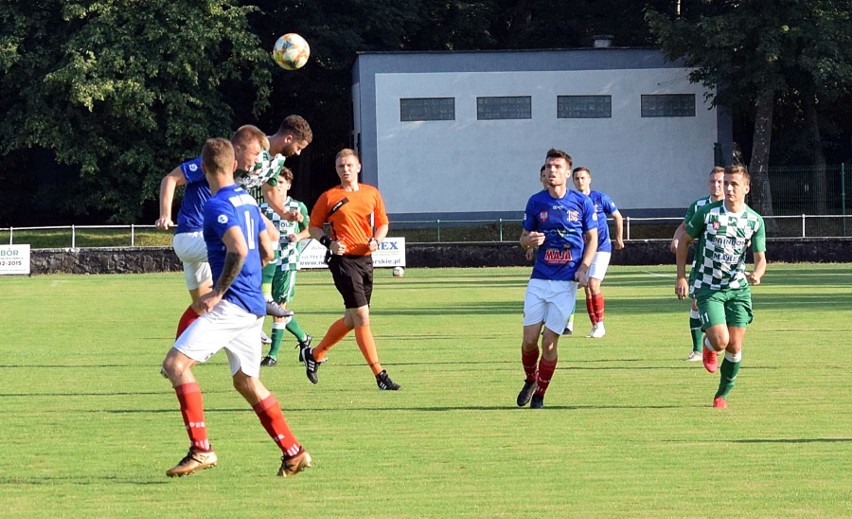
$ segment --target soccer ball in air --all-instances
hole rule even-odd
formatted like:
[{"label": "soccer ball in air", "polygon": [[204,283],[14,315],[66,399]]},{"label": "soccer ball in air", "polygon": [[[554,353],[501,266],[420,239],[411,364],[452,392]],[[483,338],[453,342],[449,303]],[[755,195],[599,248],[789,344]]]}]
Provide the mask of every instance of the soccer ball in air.
[{"label": "soccer ball in air", "polygon": [[393,268],[393,272],[392,272],[394,277],[402,277],[405,275],[405,271],[403,267],[401,266],[397,266]]},{"label": "soccer ball in air", "polygon": [[281,67],[287,70],[295,70],[304,66],[307,62],[310,56],[310,49],[309,45],[305,39],[296,33],[287,33],[280,37],[276,42],[272,52],[272,56],[275,62]]}]

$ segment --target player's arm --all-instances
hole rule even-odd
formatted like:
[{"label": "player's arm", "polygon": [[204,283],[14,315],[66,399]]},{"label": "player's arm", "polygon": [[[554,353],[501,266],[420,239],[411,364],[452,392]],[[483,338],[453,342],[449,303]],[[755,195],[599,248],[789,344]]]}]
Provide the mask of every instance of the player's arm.
[{"label": "player's arm", "polygon": [[676,269],[677,267],[675,293],[678,299],[685,299],[688,295],[688,285],[686,277],[686,264],[689,244],[692,242],[693,238],[690,234],[684,231],[677,244],[676,252]]},{"label": "player's arm", "polygon": [[273,260],[275,256],[275,241],[271,238],[269,230],[273,228],[267,224],[267,230],[262,230],[258,233],[259,243],[259,252],[262,266],[266,266],[269,262]]},{"label": "player's arm", "polygon": [[375,228],[373,235],[369,240],[369,247],[371,252],[375,252],[378,248],[380,242],[384,240],[387,235],[389,228],[389,224],[385,224],[379,226]]},{"label": "player's arm", "polygon": [[588,228],[584,234],[585,245],[584,248],[581,263],[578,267],[575,277],[579,284],[579,285],[584,287],[588,285],[588,272],[597,251],[598,239],[597,226],[593,226]]},{"label": "player's arm", "polygon": [[155,224],[156,228],[162,230],[167,230],[174,226],[171,214],[175,191],[177,187],[186,184],[186,178],[179,166],[174,169],[162,179],[160,187],[160,215]]},{"label": "player's arm", "polygon": [[328,249],[333,254],[345,254],[345,245],[335,240],[333,241],[329,236],[325,234],[323,227],[313,226],[309,226],[309,232],[310,236]]},{"label": "player's arm", "polygon": [[615,246],[616,250],[621,250],[624,248],[623,235],[623,217],[620,212],[620,211],[616,210],[611,213],[615,223],[615,232],[616,242]]},{"label": "player's arm", "polygon": [[292,221],[297,217],[284,208],[284,198],[276,186],[271,185],[267,182],[261,186],[264,201],[282,218],[288,221]]},{"label": "player's arm", "polygon": [[754,252],[754,271],[748,275],[748,280],[751,285],[759,285],[766,270],[767,264],[765,252]]},{"label": "player's arm", "polygon": [[682,240],[685,234],[685,226],[686,228],[685,222],[681,222],[677,228],[674,234],[670,247],[670,249],[673,254],[677,254],[678,243]]}]

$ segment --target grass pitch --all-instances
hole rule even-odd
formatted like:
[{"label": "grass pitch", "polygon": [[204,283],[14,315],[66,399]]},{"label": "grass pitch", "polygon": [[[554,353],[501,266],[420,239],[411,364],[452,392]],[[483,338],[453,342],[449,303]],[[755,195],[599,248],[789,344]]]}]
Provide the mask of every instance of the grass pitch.
[{"label": "grass pitch", "polygon": [[[690,352],[686,304],[673,297],[673,267],[612,267],[605,281],[607,337],[598,341],[583,338],[589,326],[581,300],[575,336],[561,339],[559,364],[541,411],[516,408],[514,401],[523,379],[520,363],[521,308],[529,269],[409,269],[401,280],[377,270],[372,317],[380,358],[403,391],[380,393],[351,336],[333,349],[316,386],[308,383],[288,335],[278,367],[263,369],[262,379],[276,393],[294,432],[314,457],[314,468],[293,478],[275,478],[280,454],[241,397],[232,389],[224,353],[194,370],[204,393],[209,433],[221,466],[181,479],[167,479],[163,472],[184,456],[188,443],[172,389],[158,373],[178,318],[188,302],[181,274],[0,278],[0,410],[0,517],[29,517],[831,517],[850,516],[852,425],[852,265],[770,265],[763,284],[754,289],[756,319],[746,335],[743,366],[725,412],[710,407],[719,378],[682,359]],[[318,341],[343,308],[326,272],[302,272],[294,305],[303,328]]]}]

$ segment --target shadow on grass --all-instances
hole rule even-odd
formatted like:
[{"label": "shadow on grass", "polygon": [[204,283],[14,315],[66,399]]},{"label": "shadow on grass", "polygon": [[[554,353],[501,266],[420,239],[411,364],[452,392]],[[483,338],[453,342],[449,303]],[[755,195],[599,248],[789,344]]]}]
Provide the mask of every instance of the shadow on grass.
[{"label": "shadow on grass", "polygon": [[9,477],[0,477],[0,486],[7,485],[50,485],[63,484],[84,485],[89,486],[96,482],[115,483],[135,485],[161,485],[170,484],[168,480],[148,480],[128,479],[123,477],[106,475],[98,477],[88,476],[58,476],[24,477],[15,476]]},{"label": "shadow on grass", "polygon": [[750,444],[767,443],[771,444],[778,443],[788,443],[792,444],[805,443],[835,443],[852,442],[852,438],[781,438],[777,439],[754,439],[726,440],[722,443],[737,443]]}]

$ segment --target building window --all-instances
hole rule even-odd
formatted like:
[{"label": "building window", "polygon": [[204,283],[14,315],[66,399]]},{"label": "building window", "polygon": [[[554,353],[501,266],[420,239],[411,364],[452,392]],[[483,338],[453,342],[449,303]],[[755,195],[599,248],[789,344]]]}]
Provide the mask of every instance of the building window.
[{"label": "building window", "polygon": [[612,97],[608,95],[573,95],[569,96],[557,96],[557,118],[612,118]]},{"label": "building window", "polygon": [[477,97],[477,120],[483,120],[510,119],[531,119],[531,96],[513,96],[511,97]]},{"label": "building window", "polygon": [[641,117],[695,117],[695,94],[667,94],[665,95],[641,95]]},{"label": "building window", "polygon": [[400,99],[400,121],[406,121],[452,120],[455,120],[454,98],[450,97],[446,98],[404,98]]}]

